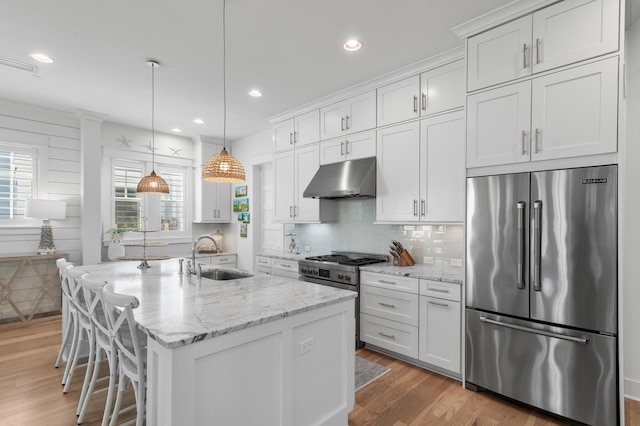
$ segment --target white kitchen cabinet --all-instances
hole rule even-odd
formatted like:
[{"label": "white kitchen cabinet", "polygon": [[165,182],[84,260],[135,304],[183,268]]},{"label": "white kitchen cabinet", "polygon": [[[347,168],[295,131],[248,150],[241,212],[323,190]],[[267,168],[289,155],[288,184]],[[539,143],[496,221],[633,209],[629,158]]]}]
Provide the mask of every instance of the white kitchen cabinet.
[{"label": "white kitchen cabinet", "polygon": [[452,109],[464,107],[464,60],[459,60],[418,75],[407,78],[382,87],[377,90],[377,112],[378,116],[377,123],[379,127],[447,111]]},{"label": "white kitchen cabinet", "polygon": [[[201,179],[202,169],[208,160],[221,152],[224,146],[197,140],[195,144],[195,157],[197,166],[195,172],[194,221],[200,223],[227,223],[231,221],[231,184],[227,183],[220,183],[204,181]],[[227,151],[231,154],[231,148],[227,146]]]},{"label": "white kitchen cabinet", "polygon": [[465,139],[464,111],[455,111],[450,113],[430,117],[419,122],[412,122],[378,130],[377,157],[377,172],[376,221],[381,222],[407,223],[414,222],[462,222],[464,214],[463,207],[465,192],[465,169],[464,161]]},{"label": "white kitchen cabinet", "polygon": [[278,123],[273,126],[275,146],[275,151],[287,150],[296,146],[301,146],[320,141],[320,114],[318,109],[312,111]]},{"label": "white kitchen cabinet", "polygon": [[294,260],[287,260],[283,259],[273,258],[271,265],[271,274],[276,276],[280,276],[295,279],[299,279],[298,266],[298,262]]},{"label": "white kitchen cabinet", "polygon": [[320,109],[321,131],[321,139],[324,140],[371,129],[376,127],[376,91],[371,91],[328,106]]},{"label": "white kitchen cabinet", "polygon": [[418,358],[419,328],[419,298],[418,294],[419,280],[414,278],[391,275],[362,271],[360,275],[360,306],[361,340],[365,342],[409,357]]},{"label": "white kitchen cabinet", "polygon": [[467,44],[467,79],[468,91],[472,91],[525,76],[578,62],[617,50],[619,45],[619,0],[565,0],[490,30],[469,38]]},{"label": "white kitchen cabinet", "polygon": [[257,272],[263,272],[261,273],[271,274],[271,272],[272,258],[265,256],[256,256],[256,268]]},{"label": "white kitchen cabinet", "polygon": [[321,200],[303,197],[303,193],[319,167],[319,144],[304,147],[274,154],[274,214],[273,221],[278,222],[298,222],[315,223],[335,220],[333,204],[333,200]]},{"label": "white kitchen cabinet", "polygon": [[223,255],[202,256],[198,256],[197,261],[198,263],[202,263],[206,265],[213,265],[221,267],[236,268],[237,266],[237,254],[225,254]]},{"label": "white kitchen cabinet", "polygon": [[[420,279],[420,290],[419,351],[419,360],[457,374],[461,373],[461,306],[459,298],[460,292],[458,284],[431,281]],[[438,297],[433,297],[425,293],[438,295]]]},{"label": "white kitchen cabinet", "polygon": [[617,152],[618,58],[613,57],[511,85],[470,95],[467,104],[467,167],[475,167],[554,159]]},{"label": "white kitchen cabinet", "polygon": [[347,160],[351,160],[376,156],[376,131],[372,131],[359,133],[344,137],[328,140],[320,143],[320,164],[327,164],[339,162]]}]

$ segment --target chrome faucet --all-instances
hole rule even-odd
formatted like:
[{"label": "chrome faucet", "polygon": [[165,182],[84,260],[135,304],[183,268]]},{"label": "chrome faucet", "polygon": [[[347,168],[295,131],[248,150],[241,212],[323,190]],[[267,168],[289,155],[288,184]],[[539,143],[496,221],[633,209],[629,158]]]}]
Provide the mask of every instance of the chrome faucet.
[{"label": "chrome faucet", "polygon": [[196,251],[196,247],[199,242],[204,239],[208,239],[214,244],[215,248],[215,252],[218,252],[218,245],[217,243],[211,236],[207,235],[203,235],[199,237],[198,237],[194,243],[193,245],[192,252],[192,261],[191,265],[193,269],[188,268],[187,274],[192,274],[196,273],[197,269],[198,269],[196,263],[195,257]]}]

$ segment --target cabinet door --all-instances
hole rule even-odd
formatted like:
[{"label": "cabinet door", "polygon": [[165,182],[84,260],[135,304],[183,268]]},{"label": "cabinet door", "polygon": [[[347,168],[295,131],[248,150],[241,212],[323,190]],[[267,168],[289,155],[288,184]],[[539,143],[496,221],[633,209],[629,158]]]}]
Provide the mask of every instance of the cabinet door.
[{"label": "cabinet door", "polygon": [[278,151],[292,148],[293,146],[294,118],[275,124],[273,128],[274,134],[275,147],[275,151]]},{"label": "cabinet door", "polygon": [[416,121],[400,125],[378,130],[377,135],[377,176],[376,215],[378,221],[407,222],[413,222],[418,221],[419,177],[419,123]]},{"label": "cabinet door", "polygon": [[420,86],[419,75],[399,81],[377,89],[377,124],[379,127],[411,119],[419,116],[419,100]]},{"label": "cabinet door", "polygon": [[311,112],[295,117],[295,127],[294,142],[296,146],[300,146],[320,141],[320,119],[319,110],[313,110]]},{"label": "cabinet door", "polygon": [[465,71],[464,60],[460,60],[435,69],[433,69],[420,75],[421,91],[421,116],[425,116],[457,108],[465,107]]},{"label": "cabinet door", "polygon": [[217,195],[216,200],[217,204],[216,213],[216,220],[220,222],[230,222],[231,218],[232,209],[231,204],[231,184],[227,183],[216,183],[217,187]]},{"label": "cabinet door", "polygon": [[320,164],[327,164],[339,162],[345,160],[345,138],[337,138],[335,139],[328,140],[320,143]]},{"label": "cabinet door", "polygon": [[346,110],[345,121],[346,131],[349,133],[354,133],[371,129],[376,127],[376,91],[371,91],[358,96],[356,96],[345,101],[345,112]]},{"label": "cabinet door", "polygon": [[452,301],[423,296],[420,296],[419,351],[419,360],[455,373],[460,373],[461,369],[460,362],[461,340],[461,312],[460,303]]},{"label": "cabinet door", "polygon": [[532,93],[532,160],[541,160],[616,152],[617,148],[618,64],[617,57],[547,75],[533,80]]},{"label": "cabinet door", "polygon": [[340,102],[320,109],[321,129],[321,139],[323,140],[341,136],[346,130],[345,118],[346,114],[344,102]]},{"label": "cabinet door", "polygon": [[295,221],[307,221],[314,222],[319,221],[320,217],[320,206],[319,208],[320,199],[304,198],[302,194],[319,168],[319,145],[314,145],[295,149],[295,192],[294,217]]},{"label": "cabinet door", "polygon": [[426,119],[421,121],[420,138],[420,153],[421,157],[420,178],[420,220],[430,222],[463,222],[464,216],[465,181],[465,116],[463,110]]},{"label": "cabinet door", "polygon": [[[467,90],[472,91],[525,76],[530,74],[531,52],[532,17],[529,15],[521,18],[475,36],[469,38],[467,44]],[[565,30],[563,34],[570,31]]]},{"label": "cabinet door", "polygon": [[274,177],[274,183],[273,187],[274,197],[273,220],[281,222],[293,222],[293,211],[294,203],[293,199],[294,189],[294,150],[279,153],[274,155],[273,165]]},{"label": "cabinet door", "polygon": [[573,63],[593,57],[612,52],[618,49],[619,30],[619,0],[567,0],[533,13],[533,54],[532,58],[533,72],[540,72],[564,65]]},{"label": "cabinet door", "polygon": [[348,136],[345,139],[345,151],[346,159],[351,160],[376,156],[376,131],[371,131]]},{"label": "cabinet door", "polygon": [[468,97],[467,104],[467,167],[474,167],[527,162],[531,159],[529,147],[530,137],[531,85],[530,81],[523,82],[475,94]]}]

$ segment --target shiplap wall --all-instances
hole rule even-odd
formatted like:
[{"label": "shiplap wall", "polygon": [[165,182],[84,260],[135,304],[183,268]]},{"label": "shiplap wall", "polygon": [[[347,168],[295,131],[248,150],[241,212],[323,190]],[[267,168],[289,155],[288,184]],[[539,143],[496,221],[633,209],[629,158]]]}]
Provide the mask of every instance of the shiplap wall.
[{"label": "shiplap wall", "polygon": [[[46,179],[39,187],[37,197],[49,199],[66,201],[67,205],[66,220],[51,220],[55,244],[58,251],[69,253],[70,261],[81,264],[81,239],[80,235],[81,207],[81,176],[80,153],[81,148],[79,119],[72,113],[68,114],[0,100],[0,141],[37,146],[47,152],[46,167]],[[40,225],[31,227],[0,227],[0,255],[14,253],[28,253],[37,251],[40,235]]]}]

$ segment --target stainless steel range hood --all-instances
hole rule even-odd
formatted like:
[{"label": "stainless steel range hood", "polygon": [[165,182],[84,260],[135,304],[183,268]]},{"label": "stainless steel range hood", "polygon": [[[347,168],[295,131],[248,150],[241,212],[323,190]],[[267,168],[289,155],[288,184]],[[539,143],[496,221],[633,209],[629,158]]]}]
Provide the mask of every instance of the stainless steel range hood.
[{"label": "stainless steel range hood", "polygon": [[361,197],[376,197],[376,161],[375,157],[362,159],[352,160],[331,164],[321,165],[319,169],[304,192],[302,197],[309,198],[322,198],[327,199]]}]

